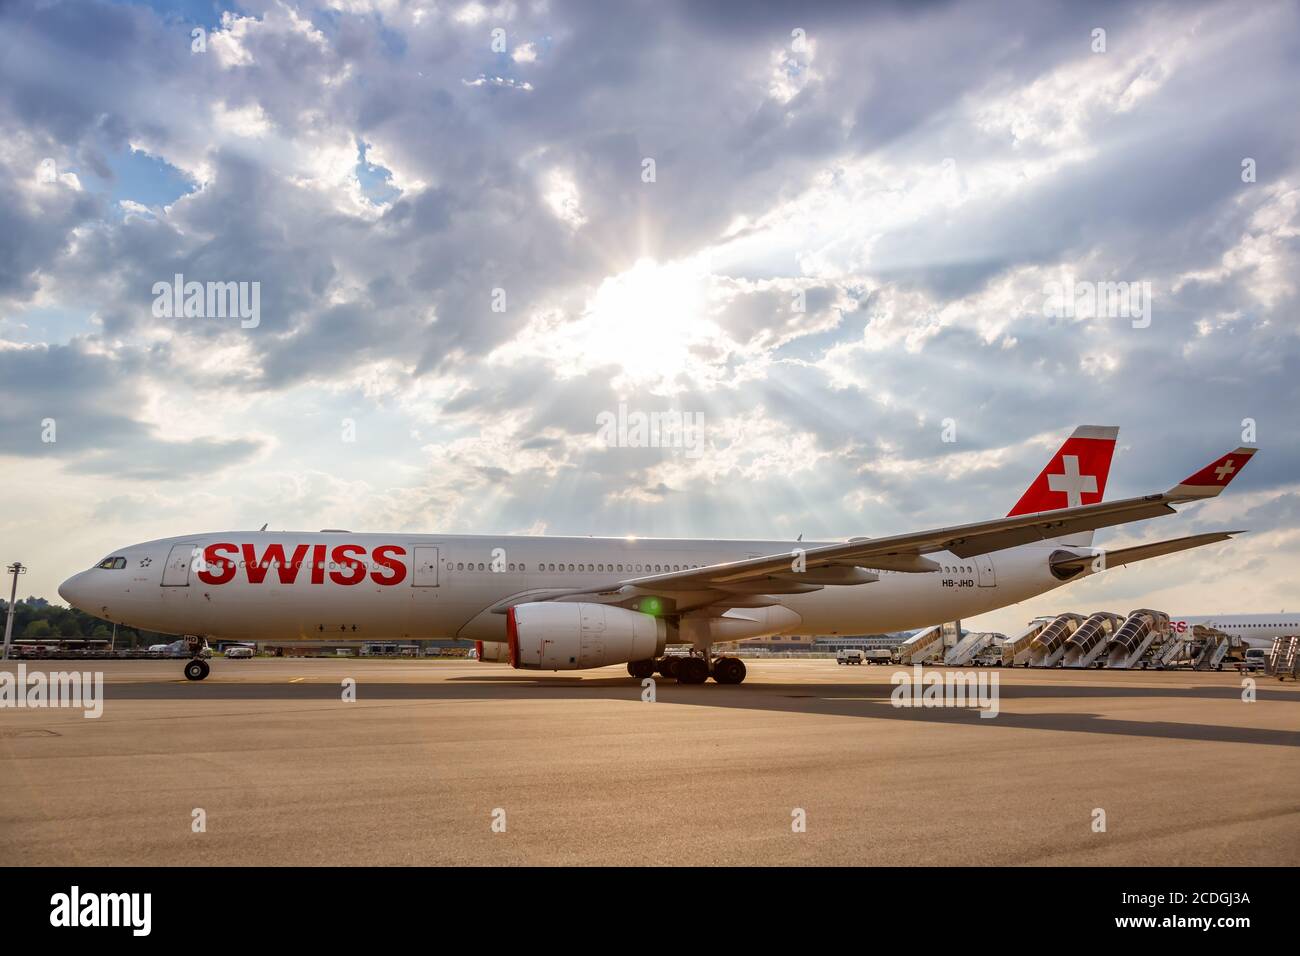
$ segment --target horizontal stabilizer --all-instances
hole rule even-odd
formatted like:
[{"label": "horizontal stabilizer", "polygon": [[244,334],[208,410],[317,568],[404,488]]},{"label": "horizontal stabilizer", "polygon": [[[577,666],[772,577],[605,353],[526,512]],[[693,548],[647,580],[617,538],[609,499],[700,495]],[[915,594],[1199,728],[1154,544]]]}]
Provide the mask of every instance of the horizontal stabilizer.
[{"label": "horizontal stabilizer", "polygon": [[1227,540],[1236,534],[1245,533],[1240,531],[1207,533],[1101,552],[1102,553],[1059,558],[1051,561],[1051,568],[1059,574],[1083,571],[1096,563],[1100,556],[1102,568],[1111,568]]}]

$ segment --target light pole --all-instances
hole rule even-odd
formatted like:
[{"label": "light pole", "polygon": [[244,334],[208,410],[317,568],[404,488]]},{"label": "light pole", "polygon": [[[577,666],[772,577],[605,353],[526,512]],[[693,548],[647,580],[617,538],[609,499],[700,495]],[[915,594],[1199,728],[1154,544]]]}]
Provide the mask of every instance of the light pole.
[{"label": "light pole", "polygon": [[18,576],[28,570],[19,562],[15,562],[6,569],[13,577],[10,602],[9,602],[4,635],[3,659],[8,661],[11,642],[12,628],[16,610],[16,591]]}]

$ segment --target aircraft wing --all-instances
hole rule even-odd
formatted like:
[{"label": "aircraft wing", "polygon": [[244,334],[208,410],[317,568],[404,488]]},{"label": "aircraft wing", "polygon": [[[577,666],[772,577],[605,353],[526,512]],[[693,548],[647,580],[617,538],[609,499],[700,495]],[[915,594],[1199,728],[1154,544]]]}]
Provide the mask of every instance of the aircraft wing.
[{"label": "aircraft wing", "polygon": [[586,595],[597,595],[606,602],[618,602],[636,594],[683,594],[685,604],[694,604],[721,593],[751,595],[751,601],[770,594],[817,590],[829,584],[862,584],[874,579],[870,569],[916,572],[933,571],[939,566],[924,555],[944,550],[965,558],[1080,532],[1091,531],[1177,512],[1173,505],[1218,495],[1257,450],[1238,447],[1165,492],[1111,502],[1103,502],[873,539],[853,539],[847,542],[680,571],[610,581],[608,585],[556,594],[542,600],[573,600]]}]

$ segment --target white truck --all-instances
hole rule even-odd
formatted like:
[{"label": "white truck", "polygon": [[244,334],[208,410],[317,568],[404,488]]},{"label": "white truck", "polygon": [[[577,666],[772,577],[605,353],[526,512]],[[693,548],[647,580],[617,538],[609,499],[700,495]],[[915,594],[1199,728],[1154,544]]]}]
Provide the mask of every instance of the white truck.
[{"label": "white truck", "polygon": [[861,665],[866,661],[866,656],[863,650],[856,648],[843,648],[837,651],[836,658],[837,665],[850,665],[848,664]]},{"label": "white truck", "polygon": [[1243,661],[1237,665],[1239,671],[1245,672],[1264,671],[1267,661],[1267,651],[1263,648],[1248,648],[1245,652]]}]

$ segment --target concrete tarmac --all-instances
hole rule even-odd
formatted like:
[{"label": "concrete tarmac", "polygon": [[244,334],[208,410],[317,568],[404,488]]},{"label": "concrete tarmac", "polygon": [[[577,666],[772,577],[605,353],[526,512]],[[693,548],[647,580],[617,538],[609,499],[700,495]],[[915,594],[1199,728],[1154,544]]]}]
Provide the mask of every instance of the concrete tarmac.
[{"label": "concrete tarmac", "polygon": [[[204,683],[183,681],[180,661],[27,663],[28,670],[102,670],[106,680],[103,717],[88,720],[77,710],[0,708],[0,865],[468,864],[1207,865],[1300,865],[1300,687],[1259,676],[1257,701],[1242,701],[1242,678],[1235,673],[997,670],[999,714],[989,720],[970,708],[895,708],[890,701],[892,666],[837,666],[833,660],[750,661],[748,681],[738,687],[657,682],[653,704],[622,667],[556,674],[515,671],[502,664],[461,661],[283,659],[217,660]],[[356,680],[356,702],[342,699],[346,678]]]}]

